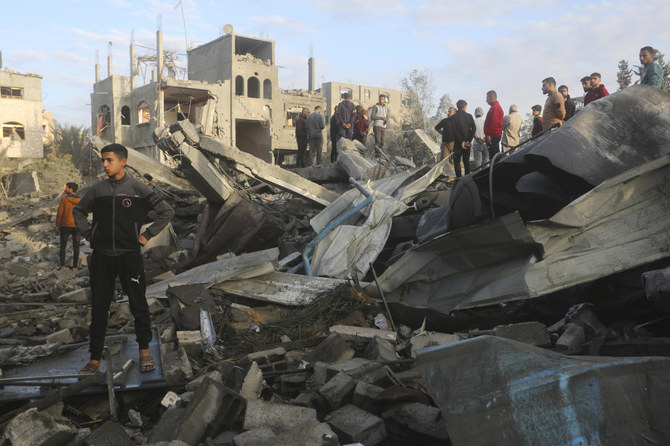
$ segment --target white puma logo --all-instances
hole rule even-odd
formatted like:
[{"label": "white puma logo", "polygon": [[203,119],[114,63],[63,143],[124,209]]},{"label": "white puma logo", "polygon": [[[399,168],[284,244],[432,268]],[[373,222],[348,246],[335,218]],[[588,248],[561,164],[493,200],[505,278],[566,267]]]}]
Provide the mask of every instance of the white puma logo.
[{"label": "white puma logo", "polygon": [[137,278],[132,278],[131,276],[130,280],[131,282],[135,282],[139,285],[140,284],[139,280],[141,275],[138,275]]}]

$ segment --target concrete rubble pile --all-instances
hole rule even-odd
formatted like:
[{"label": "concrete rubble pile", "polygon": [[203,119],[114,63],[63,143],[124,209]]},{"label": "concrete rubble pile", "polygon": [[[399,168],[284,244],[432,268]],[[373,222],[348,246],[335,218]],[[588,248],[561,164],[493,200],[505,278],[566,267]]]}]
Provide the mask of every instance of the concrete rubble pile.
[{"label": "concrete rubble pile", "polygon": [[[85,378],[76,374],[86,360],[90,293],[86,260],[91,248],[83,241],[78,271],[57,270],[58,242],[54,227],[56,196],[36,191],[0,201],[0,423],[2,444],[68,444],[305,445],[670,444],[669,402],[670,398],[670,304],[670,96],[666,93],[639,85],[595,101],[565,124],[484,168],[456,181],[449,162],[416,163],[347,141],[338,143],[339,160],[332,165],[288,171],[203,135],[189,120],[154,131],[154,141],[169,159],[165,165],[130,149],[129,170],[155,188],[177,211],[171,225],[144,249],[148,282],[147,294],[154,324],[157,370],[141,377],[137,369],[132,316],[120,286],[112,306],[103,372]],[[432,158],[437,147],[423,131],[405,135],[425,145],[425,158]],[[106,142],[94,139],[91,144],[99,149]]]}]

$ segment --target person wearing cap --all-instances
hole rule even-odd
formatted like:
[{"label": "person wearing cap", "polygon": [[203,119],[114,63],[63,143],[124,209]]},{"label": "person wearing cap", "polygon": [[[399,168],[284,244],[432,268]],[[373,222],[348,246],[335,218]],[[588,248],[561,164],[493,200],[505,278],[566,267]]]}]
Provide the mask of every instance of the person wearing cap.
[{"label": "person wearing cap", "polygon": [[523,119],[518,113],[518,106],[513,104],[509,108],[509,114],[503,118],[503,133],[501,143],[504,152],[512,148],[518,146],[520,142],[520,131]]},{"label": "person wearing cap", "polygon": [[595,72],[591,74],[591,88],[584,98],[584,104],[585,106],[594,101],[601,98],[609,95],[609,93],[605,87],[605,85],[601,83],[601,76],[599,72]]},{"label": "person wearing cap", "polygon": [[472,141],[472,149],[475,167],[482,165],[487,157],[486,155],[487,147],[485,139],[483,110],[480,106],[475,109],[475,116],[474,120],[475,124],[475,134]]},{"label": "person wearing cap", "polygon": [[643,66],[644,66],[640,82],[641,85],[649,85],[659,89],[662,87],[663,77],[663,69],[657,61],[654,61],[654,55],[656,51],[650,46],[646,46],[640,49],[639,59]]},{"label": "person wearing cap", "polygon": [[485,119],[484,130],[489,153],[489,159],[492,159],[500,151],[499,147],[502,133],[504,112],[497,99],[497,93],[493,90],[487,92],[486,97],[486,101],[490,108]]},{"label": "person wearing cap", "polygon": [[542,93],[548,96],[544,106],[542,121],[543,130],[546,130],[556,124],[561,125],[563,124],[565,117],[565,101],[562,95],[556,90],[556,80],[552,77],[547,77],[542,82]]},{"label": "person wearing cap", "polygon": [[565,121],[569,120],[576,112],[576,105],[569,95],[568,91],[568,87],[566,85],[562,85],[558,88],[558,92],[562,95],[565,100],[564,104],[566,112]]}]

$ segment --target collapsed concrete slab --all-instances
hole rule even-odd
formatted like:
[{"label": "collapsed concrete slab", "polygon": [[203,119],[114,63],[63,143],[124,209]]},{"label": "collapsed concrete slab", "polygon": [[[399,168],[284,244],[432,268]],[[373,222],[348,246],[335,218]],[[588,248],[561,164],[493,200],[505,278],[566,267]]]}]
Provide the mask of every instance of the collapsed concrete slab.
[{"label": "collapsed concrete slab", "polygon": [[455,445],[582,444],[640,444],[644,439],[650,443],[665,443],[670,436],[670,422],[665,414],[670,393],[670,359],[657,357],[631,358],[571,357],[500,337],[483,336],[453,344],[429,348],[419,352],[417,360],[429,392],[442,411],[451,442]]}]

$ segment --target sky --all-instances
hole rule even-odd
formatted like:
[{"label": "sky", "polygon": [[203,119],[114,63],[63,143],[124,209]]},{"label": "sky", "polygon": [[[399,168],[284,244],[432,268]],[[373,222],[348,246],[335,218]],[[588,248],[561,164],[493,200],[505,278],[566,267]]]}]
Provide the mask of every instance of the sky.
[{"label": "sky", "polygon": [[107,72],[107,57],[111,47],[114,74],[129,75],[129,46],[132,41],[138,46],[138,55],[155,53],[157,29],[163,29],[165,50],[175,51],[185,68],[187,50],[221,37],[225,25],[230,23],[237,34],[274,40],[280,89],[307,88],[307,60],[311,53],[316,61],[316,84],[332,81],[401,89],[401,81],[415,68],[432,74],[435,107],[444,93],[454,101],[466,99],[470,113],[479,105],[486,110],[485,93],[493,88],[505,112],[514,103],[524,117],[533,104],[544,104],[540,80],[550,76],[569,87],[572,96],[582,96],[580,78],[595,71],[602,73],[603,82],[611,93],[617,90],[616,76],[618,60],[626,59],[631,67],[639,64],[639,48],[648,45],[670,54],[670,33],[665,32],[670,11],[668,0],[631,1],[509,0],[504,2],[431,0],[415,1],[392,0],[363,2],[359,0],[268,1],[186,0],[30,1],[3,4],[3,24],[0,28],[0,45],[3,67],[22,73],[41,74],[43,106],[62,125],[91,127],[90,96],[95,78],[95,63],[99,60],[103,79]]}]

